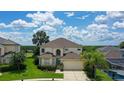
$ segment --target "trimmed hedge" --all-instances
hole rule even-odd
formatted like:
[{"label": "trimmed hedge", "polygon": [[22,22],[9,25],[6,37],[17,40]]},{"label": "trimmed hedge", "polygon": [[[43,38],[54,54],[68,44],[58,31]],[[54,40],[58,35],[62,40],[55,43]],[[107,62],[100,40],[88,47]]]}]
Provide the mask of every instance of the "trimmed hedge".
[{"label": "trimmed hedge", "polygon": [[37,68],[42,70],[45,71],[55,71],[56,70],[56,66],[39,66],[38,64]]}]

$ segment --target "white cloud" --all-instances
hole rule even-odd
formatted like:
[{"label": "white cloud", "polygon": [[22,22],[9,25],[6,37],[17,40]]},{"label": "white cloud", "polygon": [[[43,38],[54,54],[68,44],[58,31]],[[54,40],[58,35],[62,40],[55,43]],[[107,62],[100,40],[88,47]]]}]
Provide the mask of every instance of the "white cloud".
[{"label": "white cloud", "polygon": [[91,43],[96,42],[120,42],[124,40],[124,33],[122,32],[123,33],[109,31],[107,26],[102,24],[102,25],[93,24],[89,26],[85,29],[80,29],[80,30],[76,27],[71,26],[67,26],[63,28],[63,37],[67,38],[74,41],[78,42],[82,44],[85,42],[85,43],[88,42],[93,42]]},{"label": "white cloud", "polygon": [[0,23],[0,29],[2,29],[6,28],[6,24],[4,23]]},{"label": "white cloud", "polygon": [[112,29],[113,28],[114,29],[118,29],[119,28],[124,29],[124,21],[122,22],[116,21],[118,22],[113,23]]},{"label": "white cloud", "polygon": [[29,23],[21,19],[17,19],[19,20],[15,20],[11,22],[8,26],[17,30],[25,28],[28,28],[37,27],[37,25],[33,23]]},{"label": "white cloud", "polygon": [[35,33],[38,31],[56,31],[56,29],[55,28],[48,25],[45,25],[41,26],[41,27],[34,30],[34,34]]},{"label": "white cloud", "polygon": [[107,16],[111,18],[124,18],[124,12],[116,11],[109,11],[105,13],[107,14]]},{"label": "white cloud", "polygon": [[20,44],[27,45],[29,44],[30,46],[32,43],[32,34],[34,33],[30,33],[16,32],[17,31],[13,32],[1,32],[0,30],[0,37],[1,37],[12,40]]},{"label": "white cloud", "polygon": [[94,24],[91,24],[87,26],[87,30],[91,31],[89,30],[93,31],[91,30],[98,31],[103,31],[108,29],[108,26],[105,24],[98,24],[92,23]]},{"label": "white cloud", "polygon": [[106,23],[106,22],[108,18],[106,15],[98,15],[97,17],[96,15],[95,21],[98,23]]},{"label": "white cloud", "polygon": [[71,17],[75,15],[74,12],[65,12],[64,15],[65,13],[67,17]]},{"label": "white cloud", "polygon": [[33,22],[34,23],[39,25],[43,24],[52,25],[50,26],[55,26],[64,24],[63,20],[60,19],[55,17],[53,14],[55,12],[44,12],[46,13],[37,12],[37,13],[30,14],[32,13],[30,13],[26,15],[27,17],[32,18]]},{"label": "white cloud", "polygon": [[83,20],[87,18],[88,17],[90,16],[88,15],[84,15],[86,16],[77,17],[75,18]]}]

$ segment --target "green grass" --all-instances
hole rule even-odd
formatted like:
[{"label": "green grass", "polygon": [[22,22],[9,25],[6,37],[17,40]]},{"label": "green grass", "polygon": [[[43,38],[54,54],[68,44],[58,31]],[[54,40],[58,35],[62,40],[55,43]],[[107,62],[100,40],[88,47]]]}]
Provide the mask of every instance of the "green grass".
[{"label": "green grass", "polygon": [[95,80],[100,81],[112,81],[112,78],[107,75],[107,74],[103,72],[98,69],[96,71],[96,76]]},{"label": "green grass", "polygon": [[43,78],[63,78],[63,74],[60,74],[52,72],[45,72],[38,69],[37,70],[37,66],[33,64],[33,60],[34,60],[32,57],[32,53],[27,53],[27,55],[26,53],[27,57],[24,63],[27,65],[26,70],[21,72],[20,73],[16,71],[14,72],[6,72],[2,73],[2,76],[0,76],[0,80],[2,81],[15,80],[28,79]]}]

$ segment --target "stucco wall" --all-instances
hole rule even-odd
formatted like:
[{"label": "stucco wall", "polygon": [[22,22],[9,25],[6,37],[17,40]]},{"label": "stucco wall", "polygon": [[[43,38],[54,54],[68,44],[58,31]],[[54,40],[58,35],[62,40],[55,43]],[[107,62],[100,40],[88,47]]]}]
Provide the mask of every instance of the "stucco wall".
[{"label": "stucco wall", "polygon": [[[43,66],[47,64],[44,63],[47,61],[43,58],[39,58],[39,65]],[[46,60],[49,60],[49,65],[56,65],[55,58],[50,58]]]},{"label": "stucco wall", "polygon": [[[82,52],[82,48],[65,48],[64,50],[63,48],[44,48],[45,49],[45,52],[50,52],[53,53],[54,55],[56,55],[56,50],[59,49],[61,51],[61,56],[63,56],[63,53],[74,52],[74,53],[80,54]],[[40,56],[42,53],[41,51],[42,51],[42,48],[40,48]],[[79,51],[78,49],[80,49]],[[66,50],[67,49],[67,50]]]},{"label": "stucco wall", "polygon": [[2,45],[0,45],[0,55],[4,55],[4,46]]},{"label": "stucco wall", "polygon": [[[67,50],[64,49],[64,53],[73,52],[79,54],[82,52],[82,48],[66,48]],[[78,50],[79,49],[81,50]]]},{"label": "stucco wall", "polygon": [[20,46],[16,45],[5,45],[4,47],[5,53],[12,51],[13,52],[19,52],[20,50]]}]

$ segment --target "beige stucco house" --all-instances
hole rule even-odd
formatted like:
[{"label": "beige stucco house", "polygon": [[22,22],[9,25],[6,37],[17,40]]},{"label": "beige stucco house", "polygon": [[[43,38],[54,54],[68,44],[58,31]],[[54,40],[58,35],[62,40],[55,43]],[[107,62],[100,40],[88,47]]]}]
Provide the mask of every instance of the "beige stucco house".
[{"label": "beige stucco house", "polygon": [[82,70],[83,68],[83,60],[82,62],[80,58],[80,54],[82,51],[82,46],[78,44],[64,38],[60,38],[56,39],[45,44],[40,47],[39,65],[43,66],[44,65],[56,65],[56,59],[59,58],[61,63],[63,63],[64,67],[64,70]]},{"label": "beige stucco house", "polygon": [[0,63],[9,63],[11,55],[11,52],[20,52],[20,45],[15,42],[8,39],[3,39],[5,38],[0,37]]}]

